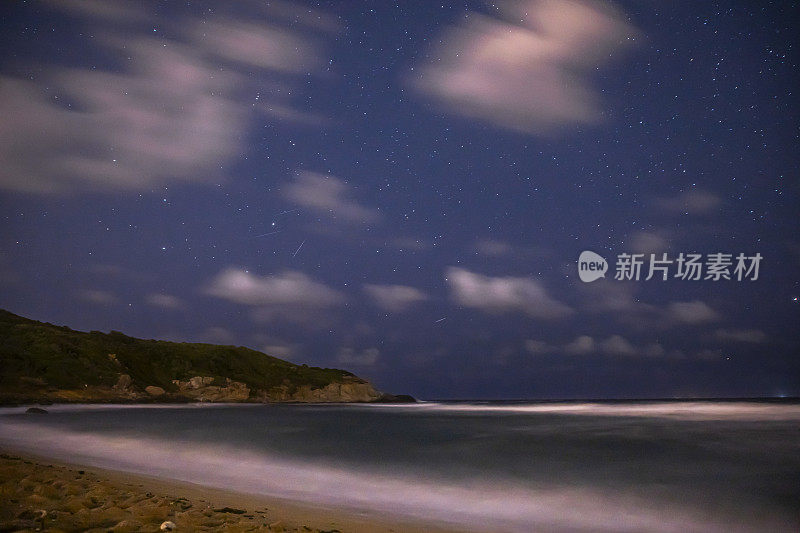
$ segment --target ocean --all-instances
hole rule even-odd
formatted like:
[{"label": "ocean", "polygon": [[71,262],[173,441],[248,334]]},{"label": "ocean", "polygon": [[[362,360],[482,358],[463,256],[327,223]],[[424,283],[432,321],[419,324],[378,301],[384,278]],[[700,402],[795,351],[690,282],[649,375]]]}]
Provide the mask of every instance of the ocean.
[{"label": "ocean", "polygon": [[25,414],[23,408],[0,408],[0,446],[79,463],[303,502],[412,517],[447,524],[461,530],[522,532],[541,531],[763,532],[800,531],[800,403],[791,401],[649,401],[645,402],[431,402],[409,405],[314,405],[48,406],[49,415]]}]

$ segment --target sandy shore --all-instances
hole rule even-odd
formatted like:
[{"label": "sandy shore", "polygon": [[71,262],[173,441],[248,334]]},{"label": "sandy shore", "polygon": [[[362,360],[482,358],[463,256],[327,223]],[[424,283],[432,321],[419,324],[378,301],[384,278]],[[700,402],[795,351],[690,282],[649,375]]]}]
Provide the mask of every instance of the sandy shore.
[{"label": "sandy shore", "polygon": [[400,520],[389,517],[348,512],[338,509],[312,508],[277,499],[224,491],[191,484],[96,468],[65,464],[45,458],[7,451],[0,453],[0,531],[88,531],[107,532],[158,531],[163,522],[170,521],[176,526],[175,531],[256,531],[369,533],[392,532],[445,532],[453,530],[427,523]]}]

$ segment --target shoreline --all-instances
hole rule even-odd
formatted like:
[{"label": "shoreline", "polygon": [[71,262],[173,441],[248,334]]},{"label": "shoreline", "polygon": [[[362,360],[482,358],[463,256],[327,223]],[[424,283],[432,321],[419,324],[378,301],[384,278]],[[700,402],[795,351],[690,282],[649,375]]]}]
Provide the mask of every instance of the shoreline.
[{"label": "shoreline", "polygon": [[257,494],[248,494],[176,480],[85,465],[47,457],[30,451],[3,447],[0,452],[0,529],[35,529],[42,525],[38,522],[42,510],[47,512],[44,519],[47,528],[54,528],[106,531],[158,531],[162,521],[173,521],[179,531],[269,531],[331,533],[452,533],[456,530],[440,524],[404,517],[308,504]]},{"label": "shoreline", "polygon": [[46,407],[62,405],[120,405],[129,406],[168,405],[180,406],[196,404],[223,405],[344,405],[349,404],[374,405],[407,405],[419,403],[420,401],[408,395],[396,395],[383,393],[380,398],[372,400],[302,400],[298,399],[278,400],[266,400],[254,398],[249,398],[245,400],[207,400],[177,396],[155,397],[138,397],[134,398],[113,396],[98,398],[76,396],[72,397],[30,397],[26,396],[12,397],[0,395],[0,408],[23,407]]},{"label": "shoreline", "polygon": [[[117,525],[126,517],[138,523],[131,531],[154,530],[153,515],[174,521],[182,531],[270,531],[269,524],[279,524],[271,530],[314,532],[406,532],[572,530],[627,531],[634,522],[640,530],[677,531],[669,524],[683,524],[687,529],[713,531],[762,531],[767,521],[775,531],[791,531],[796,521],[781,498],[794,493],[774,471],[762,469],[772,481],[770,499],[762,499],[748,487],[736,484],[737,494],[714,485],[690,498],[659,488],[634,474],[623,477],[619,488],[598,483],[547,484],[523,486],[514,483],[513,475],[484,480],[473,477],[434,479],[425,475],[405,476],[402,467],[378,471],[358,469],[359,463],[316,462],[301,455],[293,460],[254,452],[235,438],[226,446],[207,431],[185,441],[171,438],[171,430],[185,431],[206,425],[206,410],[243,404],[194,403],[183,418],[139,412],[128,422],[112,410],[130,407],[91,404],[47,406],[52,412],[103,410],[80,425],[81,416],[66,418],[63,424],[47,424],[48,414],[25,414],[25,407],[0,409],[9,418],[0,420],[0,451],[22,456],[9,471],[9,458],[0,460],[0,531],[11,530],[9,520],[35,517],[39,509],[64,522],[58,531],[126,531]],[[639,417],[647,416],[648,424],[683,443],[690,434],[685,430],[707,426],[703,422],[742,424],[746,430],[755,422],[766,423],[777,450],[785,450],[786,425],[800,421],[800,405],[699,405],[693,402],[674,405],[667,403],[643,405],[430,405],[446,421],[461,412],[480,415],[484,421],[494,420],[494,413],[518,413],[529,421],[538,414],[570,414],[571,423],[591,414],[586,421],[555,435],[575,435],[573,427],[589,429],[631,427]],[[724,455],[709,463],[706,457],[695,458],[696,472],[711,465],[734,482],[743,470]],[[208,427],[231,429],[243,425],[268,423],[248,409]],[[726,426],[700,433],[713,448],[735,426]],[[666,463],[655,458],[642,464],[650,477],[660,476]],[[399,441],[390,434],[389,440],[376,440],[375,445],[411,446],[416,433]],[[291,422],[306,411],[281,411],[273,423]],[[765,457],[761,437],[746,446],[756,459]],[[358,445],[364,437],[358,432],[349,439],[333,441],[336,446]],[[314,408],[298,421],[299,427],[306,427],[319,416]],[[106,513],[98,528],[85,527],[92,513]],[[105,419],[116,431],[95,434],[90,431]],[[154,433],[125,433],[138,425],[154,426]],[[430,417],[425,404],[414,407],[424,420]],[[176,407],[159,404],[139,405],[148,410]],[[290,445],[306,445],[301,437],[282,442]],[[406,429],[396,421],[387,428],[405,433]],[[637,434],[626,431],[621,435],[636,444]],[[713,506],[696,503],[714,495]],[[372,420],[374,414],[357,409],[367,417],[350,420]],[[341,428],[339,416],[325,419]],[[16,499],[30,504],[8,508]],[[70,522],[80,512],[81,526]],[[486,424],[474,426],[486,436]],[[633,451],[620,455],[617,460],[631,457]],[[552,433],[552,420],[542,427]],[[137,516],[150,520],[145,528]],[[585,452],[585,445],[571,449]],[[91,481],[79,470],[89,471]]]}]

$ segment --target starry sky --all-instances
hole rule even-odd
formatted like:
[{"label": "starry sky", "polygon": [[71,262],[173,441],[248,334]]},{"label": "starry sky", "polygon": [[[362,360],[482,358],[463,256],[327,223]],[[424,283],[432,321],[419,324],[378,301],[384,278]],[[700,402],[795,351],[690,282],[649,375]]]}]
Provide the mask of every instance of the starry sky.
[{"label": "starry sky", "polygon": [[[510,2],[143,2],[62,0],[3,2],[0,15],[0,307],[28,317],[82,330],[117,330],[139,337],[248,346],[297,363],[347,368],[387,391],[429,398],[588,398],[800,395],[800,233],[798,223],[797,5],[789,2],[680,2],[552,0]],[[680,254],[698,254],[707,270],[710,254],[731,254],[730,279],[686,279],[676,276]],[[578,275],[578,256],[587,249],[608,260],[605,277],[586,283]],[[615,279],[620,254],[644,254],[641,279]],[[757,279],[735,275],[738,254],[761,257]],[[651,256],[671,261],[666,281],[660,274],[646,280]]]}]

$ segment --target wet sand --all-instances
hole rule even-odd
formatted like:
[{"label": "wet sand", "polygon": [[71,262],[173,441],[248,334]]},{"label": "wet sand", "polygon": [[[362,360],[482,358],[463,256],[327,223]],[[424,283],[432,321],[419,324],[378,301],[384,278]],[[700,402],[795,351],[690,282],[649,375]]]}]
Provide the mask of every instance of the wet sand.
[{"label": "wet sand", "polygon": [[381,515],[359,513],[333,508],[310,507],[279,499],[231,492],[193,484],[84,466],[67,464],[32,455],[6,451],[0,454],[0,531],[48,531],[157,532],[166,521],[174,523],[176,531],[273,531],[315,533],[334,532],[349,533],[430,532],[443,533],[454,530],[442,526]]}]

